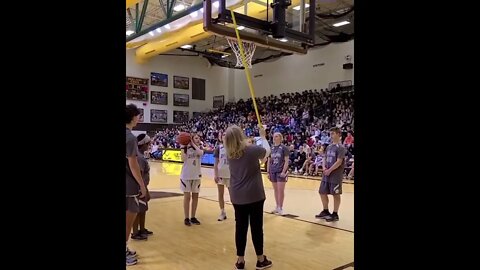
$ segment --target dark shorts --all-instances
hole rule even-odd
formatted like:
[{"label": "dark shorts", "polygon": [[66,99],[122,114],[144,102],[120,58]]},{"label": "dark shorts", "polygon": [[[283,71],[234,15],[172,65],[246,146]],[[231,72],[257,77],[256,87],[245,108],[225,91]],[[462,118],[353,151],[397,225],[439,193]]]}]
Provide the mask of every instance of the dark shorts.
[{"label": "dark shorts", "polygon": [[139,198],[139,212],[142,213],[146,212],[148,209],[148,201],[146,197],[142,198]]},{"label": "dark shorts", "polygon": [[147,188],[147,193],[145,197],[143,198],[139,198],[139,212],[142,213],[146,212],[148,209],[148,203],[150,199],[150,194]]},{"label": "dark shorts", "polygon": [[280,176],[281,172],[269,172],[270,181],[273,182],[287,182],[288,176],[288,172],[285,177],[282,177]]},{"label": "dark shorts", "polygon": [[136,197],[126,197],[126,211],[128,211],[134,213],[139,213],[140,211],[140,205],[138,196],[134,196]]},{"label": "dark shorts", "polygon": [[319,192],[321,194],[325,194],[338,195],[342,194],[342,183],[330,183],[325,181],[321,181]]}]

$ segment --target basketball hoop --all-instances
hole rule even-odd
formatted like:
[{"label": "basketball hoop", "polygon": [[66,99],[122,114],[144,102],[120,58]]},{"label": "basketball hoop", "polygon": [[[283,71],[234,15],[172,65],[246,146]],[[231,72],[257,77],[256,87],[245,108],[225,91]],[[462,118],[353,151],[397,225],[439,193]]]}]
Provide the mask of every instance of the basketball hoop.
[{"label": "basketball hoop", "polygon": [[[245,56],[245,61],[248,68],[251,69],[252,67],[252,61],[254,53],[256,48],[256,44],[251,42],[246,42],[242,41],[243,48]],[[237,40],[227,38],[228,43],[232,50],[235,54],[237,60],[236,65],[236,67],[243,67],[239,45]]]}]

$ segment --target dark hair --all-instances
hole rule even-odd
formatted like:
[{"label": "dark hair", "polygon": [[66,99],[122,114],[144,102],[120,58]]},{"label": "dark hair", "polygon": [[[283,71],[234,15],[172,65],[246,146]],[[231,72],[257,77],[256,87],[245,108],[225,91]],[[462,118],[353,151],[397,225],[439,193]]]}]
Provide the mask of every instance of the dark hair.
[{"label": "dark hair", "polygon": [[134,117],[140,115],[141,113],[141,112],[137,107],[137,106],[133,104],[128,104],[130,105],[126,105],[126,124],[131,123]]},{"label": "dark hair", "polygon": [[[139,142],[145,138],[146,136],[146,134],[142,133],[138,135],[137,138],[137,142]],[[142,148],[145,148],[145,150],[148,149],[148,144],[141,144],[143,145],[138,145],[138,148],[141,152]]]},{"label": "dark hair", "polygon": [[142,133],[138,135],[137,138],[137,142],[139,142],[145,138],[146,136],[146,134]]}]

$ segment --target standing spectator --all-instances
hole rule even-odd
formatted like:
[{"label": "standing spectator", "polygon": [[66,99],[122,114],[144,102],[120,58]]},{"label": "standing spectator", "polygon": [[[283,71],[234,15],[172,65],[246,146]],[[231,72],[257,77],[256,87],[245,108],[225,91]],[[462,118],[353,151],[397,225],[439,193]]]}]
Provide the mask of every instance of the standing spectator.
[{"label": "standing spectator", "polygon": [[294,172],[296,174],[298,173],[298,169],[302,167],[305,162],[306,158],[306,154],[303,149],[303,146],[300,146],[298,151],[297,156],[294,162],[295,169]]},{"label": "standing spectator", "polygon": [[146,197],[146,189],[137,158],[138,158],[138,153],[137,138],[132,134],[131,130],[138,124],[141,112],[134,104],[126,105],[126,265],[137,265],[136,252],[128,249],[128,240],[137,214],[140,210],[139,205],[139,199]]}]

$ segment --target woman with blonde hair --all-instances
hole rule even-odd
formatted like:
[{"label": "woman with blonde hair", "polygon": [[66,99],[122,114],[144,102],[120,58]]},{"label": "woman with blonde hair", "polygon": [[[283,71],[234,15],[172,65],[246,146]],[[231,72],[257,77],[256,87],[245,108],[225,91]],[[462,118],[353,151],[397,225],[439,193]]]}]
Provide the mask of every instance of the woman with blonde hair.
[{"label": "woman with blonde hair", "polygon": [[273,186],[276,204],[276,207],[271,213],[282,215],[284,215],[283,210],[284,195],[285,185],[287,181],[287,177],[289,162],[289,157],[290,151],[286,146],[282,144],[283,138],[282,134],[276,131],[273,136],[273,140],[274,144],[271,150],[271,155],[268,159],[267,166],[267,175]]},{"label": "woman with blonde hair", "polygon": [[249,222],[251,231],[252,239],[257,257],[256,269],[265,269],[271,267],[272,264],[263,253],[263,209],[265,198],[265,193],[259,164],[258,160],[261,160],[270,155],[270,147],[266,139],[266,132],[263,126],[259,126],[259,132],[262,139],[262,146],[258,146],[254,144],[247,144],[245,135],[240,127],[233,125],[226,130],[224,143],[230,170],[230,185],[229,189],[231,201],[234,207],[236,224],[235,233],[235,239],[238,259],[235,265],[235,270],[241,270],[245,269],[245,261],[244,259]]}]

